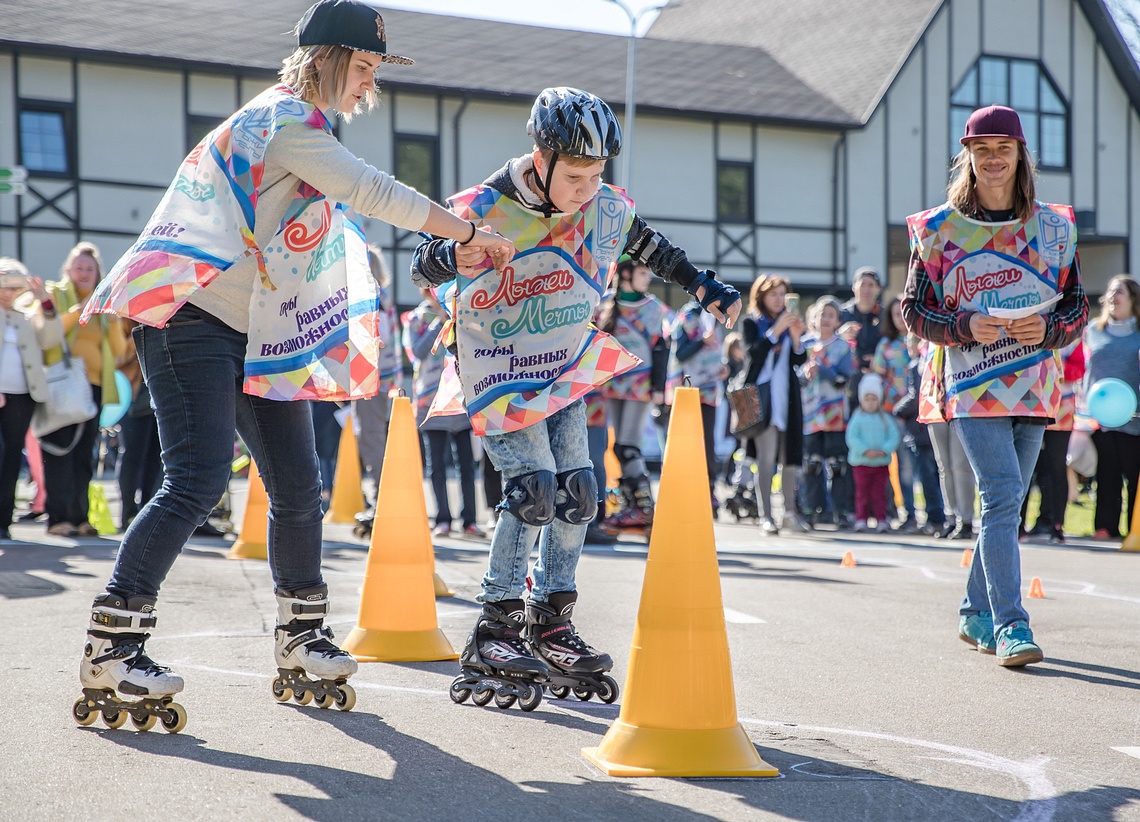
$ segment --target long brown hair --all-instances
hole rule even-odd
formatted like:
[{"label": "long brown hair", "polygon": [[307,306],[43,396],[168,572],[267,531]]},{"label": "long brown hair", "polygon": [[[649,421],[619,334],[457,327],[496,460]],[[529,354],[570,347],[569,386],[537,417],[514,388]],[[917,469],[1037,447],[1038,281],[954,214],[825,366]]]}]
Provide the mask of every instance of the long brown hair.
[{"label": "long brown hair", "polygon": [[749,302],[750,310],[756,313],[762,314],[770,319],[776,318],[769,314],[763,302],[766,294],[781,285],[785,287],[786,291],[790,291],[790,282],[787,278],[772,274],[761,274],[754,282],[751,288]]},{"label": "long brown hair", "polygon": [[1136,319],[1138,328],[1140,328],[1140,284],[1129,275],[1121,274],[1111,278],[1106,289],[1105,295],[1100,298],[1100,303],[1102,307],[1100,314],[1093,323],[1098,330],[1103,330],[1111,319],[1111,306],[1106,298],[1108,292],[1112,289],[1114,284],[1123,283],[1131,299],[1132,316]]},{"label": "long brown hair", "polygon": [[[976,217],[980,211],[976,193],[976,177],[973,170],[969,148],[967,144],[954,158],[951,168],[951,181],[948,187],[948,202],[957,211],[971,217]],[[1019,158],[1014,187],[1014,212],[1019,220],[1026,221],[1031,217],[1036,197],[1035,187],[1036,171],[1035,163],[1025,144],[1018,142]]]}]

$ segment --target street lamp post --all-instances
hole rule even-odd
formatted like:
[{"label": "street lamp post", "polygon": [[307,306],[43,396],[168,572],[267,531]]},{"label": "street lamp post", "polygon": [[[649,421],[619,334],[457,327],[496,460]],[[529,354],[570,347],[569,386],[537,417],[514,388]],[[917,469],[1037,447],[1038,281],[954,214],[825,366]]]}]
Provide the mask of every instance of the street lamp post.
[{"label": "street lamp post", "polygon": [[636,59],[637,25],[639,21],[645,14],[662,10],[668,5],[668,2],[648,7],[635,12],[622,0],[607,0],[623,9],[630,21],[630,30],[627,51],[626,106],[623,141],[624,155],[622,163],[621,186],[628,191],[631,175],[633,154],[632,150],[636,107],[635,87],[636,77]]}]

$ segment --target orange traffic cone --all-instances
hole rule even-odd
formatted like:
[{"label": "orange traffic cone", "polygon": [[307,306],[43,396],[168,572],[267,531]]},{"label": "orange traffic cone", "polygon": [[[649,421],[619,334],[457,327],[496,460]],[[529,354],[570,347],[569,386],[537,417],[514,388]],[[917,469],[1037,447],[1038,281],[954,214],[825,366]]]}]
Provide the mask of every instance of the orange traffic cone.
[{"label": "orange traffic cone", "polygon": [[434,597],[453,597],[455,594],[442,579],[437,573],[433,572],[432,577],[433,581]]},{"label": "orange traffic cone", "polygon": [[974,552],[972,548],[965,548],[963,552],[960,564],[960,567],[967,568],[971,566],[973,559]]},{"label": "orange traffic cone", "polygon": [[897,452],[892,454],[889,469],[889,473],[890,485],[892,493],[892,511],[897,511],[898,508],[902,506],[904,499],[902,492],[898,457]]},{"label": "orange traffic cone", "polygon": [[765,763],[738,721],[710,505],[691,505],[693,489],[708,487],[698,389],[681,387],[676,392],[669,428],[653,529],[620,714],[597,748],[582,749],[587,759],[610,776],[707,777],[778,776],[778,771]]},{"label": "orange traffic cone", "polygon": [[337,461],[329,509],[324,519],[326,523],[350,524],[355,522],[355,515],[366,507],[361,485],[362,477],[356,438],[353,428],[353,421],[350,416],[346,421],[339,443]]},{"label": "orange traffic cone", "polygon": [[853,568],[857,566],[857,564],[852,552],[848,549],[843,556],[841,562],[841,567],[849,568]]},{"label": "orange traffic cone", "polygon": [[[1120,551],[1131,552],[1136,552],[1140,551],[1140,505],[1134,505],[1133,515],[1129,531],[1122,543],[1120,547]],[[1140,490],[1137,490],[1136,500],[1140,503]]]},{"label": "orange traffic cone", "polygon": [[409,397],[393,398],[387,445],[377,493],[377,505],[363,585],[358,623],[341,646],[361,662],[381,662],[451,660],[459,658],[439,627],[435,608],[434,559],[423,485],[423,470],[414,417]]},{"label": "orange traffic cone", "polygon": [[1028,596],[1030,598],[1046,598],[1044,593],[1042,584],[1039,577],[1033,577],[1031,581]]},{"label": "orange traffic cone", "polygon": [[250,462],[249,483],[241,530],[228,555],[228,559],[267,559],[268,500],[265,488],[255,464]]}]

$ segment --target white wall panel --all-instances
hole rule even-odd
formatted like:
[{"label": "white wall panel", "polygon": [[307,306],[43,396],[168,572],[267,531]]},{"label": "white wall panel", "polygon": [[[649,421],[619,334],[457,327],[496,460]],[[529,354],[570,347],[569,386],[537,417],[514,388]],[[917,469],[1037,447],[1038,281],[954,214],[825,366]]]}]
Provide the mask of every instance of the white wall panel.
[{"label": "white wall panel", "polygon": [[1037,188],[1037,198],[1043,202],[1063,204],[1067,204],[1070,194],[1071,176],[1068,172],[1042,171],[1038,173]]},{"label": "white wall panel", "polygon": [[160,189],[131,188],[83,183],[80,187],[80,203],[84,229],[114,231],[141,232],[165,192]]},{"label": "white wall panel", "polygon": [[190,114],[209,116],[225,119],[237,109],[237,85],[234,78],[216,75],[199,73],[189,75],[189,110]]},{"label": "white wall panel", "polygon": [[74,100],[74,94],[71,61],[58,59],[24,56],[19,58],[19,92],[21,97],[28,98],[70,102]]},{"label": "white wall panel", "polygon": [[947,170],[950,156],[949,115],[949,96],[951,88],[948,63],[949,13],[944,9],[934,20],[924,40],[925,53],[926,79],[924,87],[926,118],[924,126],[924,137],[926,149],[926,166],[924,171],[923,200],[924,206],[929,207],[943,200],[948,178]]},{"label": "white wall panel", "polygon": [[1043,0],[1043,43],[1041,60],[1067,100],[1070,96],[1070,34],[1071,20],[1076,11],[1073,7],[1075,0]]},{"label": "white wall panel", "polygon": [[1129,187],[1130,198],[1130,257],[1128,271],[1140,277],[1140,116],[1134,108],[1129,114],[1130,140],[1130,159],[1131,179]]},{"label": "white wall panel", "polygon": [[1127,233],[1128,181],[1127,177],[1129,100],[1102,50],[1098,52],[1097,149],[1098,153],[1097,172],[1097,229],[1099,234],[1121,236]]},{"label": "white wall panel", "polygon": [[956,86],[976,60],[981,50],[980,35],[980,0],[950,0],[949,7],[952,30],[951,35],[952,52],[951,57],[951,87]]},{"label": "white wall panel", "polygon": [[887,214],[892,223],[901,223],[907,215],[930,206],[923,201],[922,180],[923,173],[922,152],[924,131],[922,117],[922,46],[920,45],[897,77],[888,94],[886,112],[888,121],[887,148],[889,167],[888,181],[889,191]]},{"label": "white wall panel", "polygon": [[833,214],[833,185],[835,149],[838,134],[798,129],[759,128],[757,132],[756,203],[756,219],[758,223],[795,224],[810,226],[831,225]]},{"label": "white wall panel", "polygon": [[885,272],[887,263],[886,232],[887,219],[884,186],[885,175],[884,160],[884,118],[880,109],[863,130],[849,133],[847,144],[847,258],[848,268],[843,279],[847,281],[854,270],[865,265],[872,265]]},{"label": "white wall panel", "polygon": [[405,93],[393,94],[390,106],[395,111],[395,127],[397,132],[413,134],[435,135],[437,131],[437,108],[435,96],[416,95]]},{"label": "white wall panel", "polygon": [[[69,231],[50,231],[25,228],[23,235],[23,252],[21,259],[33,274],[45,280],[55,280],[59,278],[59,271],[67,253],[75,245],[75,234]],[[104,264],[108,261],[104,252]]]},{"label": "white wall panel", "polygon": [[832,233],[824,231],[757,229],[760,268],[764,270],[782,266],[817,266],[821,269],[830,269],[832,265]]},{"label": "white wall panel", "polygon": [[168,185],[185,155],[185,130],[181,73],[84,63],[79,66],[79,102],[77,106],[79,142],[79,169],[82,177]]},{"label": "white wall panel", "polygon": [[519,104],[500,104],[481,102],[472,102],[463,113],[460,123],[461,143],[459,147],[459,182],[456,188],[460,190],[482,182],[495,171],[503,166],[508,159],[527,153],[533,148],[533,141],[527,136],[525,127],[529,114],[529,107]]},{"label": "white wall panel", "polygon": [[984,13],[984,49],[987,53],[1008,56],[1017,56],[1035,59],[1038,53],[1038,0],[990,0],[982,5]]},{"label": "white wall panel", "polygon": [[1074,11],[1073,89],[1069,100],[1071,108],[1071,167],[1074,177],[1073,206],[1079,209],[1095,209],[1095,157],[1096,147],[1094,133],[1096,96],[1094,92],[1094,71],[1097,47],[1094,34],[1085,17],[1078,9]]},{"label": "white wall panel", "polygon": [[752,161],[752,130],[751,126],[728,123],[721,123],[718,129],[718,138],[717,155],[718,159],[748,162]]},{"label": "white wall panel", "polygon": [[715,159],[712,124],[690,120],[638,116],[636,130],[637,154],[633,162],[633,174],[630,184],[630,194],[637,204],[638,212],[649,216],[709,220],[715,215]]}]

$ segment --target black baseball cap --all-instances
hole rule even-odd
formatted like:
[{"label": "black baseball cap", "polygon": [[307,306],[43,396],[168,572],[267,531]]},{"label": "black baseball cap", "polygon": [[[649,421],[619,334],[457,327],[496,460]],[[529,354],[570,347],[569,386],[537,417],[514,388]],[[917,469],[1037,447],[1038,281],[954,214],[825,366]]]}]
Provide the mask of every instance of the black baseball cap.
[{"label": "black baseball cap", "polygon": [[855,270],[852,280],[853,285],[865,277],[871,277],[878,285],[882,286],[882,280],[878,271],[873,266],[863,266]]},{"label": "black baseball cap", "polygon": [[297,25],[298,46],[334,45],[379,55],[383,62],[406,65],[414,63],[412,59],[387,53],[384,21],[378,11],[371,6],[358,0],[321,0],[308,9]]}]

